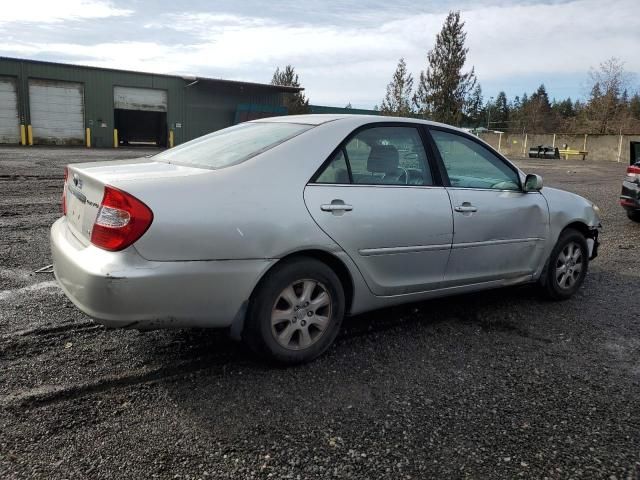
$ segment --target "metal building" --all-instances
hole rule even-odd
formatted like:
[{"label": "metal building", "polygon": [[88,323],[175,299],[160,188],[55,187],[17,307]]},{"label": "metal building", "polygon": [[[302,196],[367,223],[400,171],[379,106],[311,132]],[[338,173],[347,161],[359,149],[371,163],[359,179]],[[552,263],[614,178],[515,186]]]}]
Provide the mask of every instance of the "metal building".
[{"label": "metal building", "polygon": [[0,57],[0,144],[34,144],[83,145],[101,147],[141,144],[154,144],[158,146],[172,146],[239,122],[261,117],[286,114],[287,110],[283,105],[283,96],[302,90],[297,88],[210,78],[155,74]]}]

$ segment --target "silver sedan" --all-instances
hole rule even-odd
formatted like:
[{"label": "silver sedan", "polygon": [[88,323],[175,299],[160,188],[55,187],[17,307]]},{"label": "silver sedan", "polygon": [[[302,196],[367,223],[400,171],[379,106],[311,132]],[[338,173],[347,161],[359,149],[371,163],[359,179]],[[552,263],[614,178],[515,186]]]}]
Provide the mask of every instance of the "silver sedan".
[{"label": "silver sedan", "polygon": [[544,186],[539,175],[526,175],[483,141],[451,126],[411,119],[347,115],[305,115],[266,119],[233,126],[144,159],[69,165],[66,170],[63,199],[64,216],[51,227],[51,243],[55,274],[66,295],[85,313],[107,326],[143,329],[174,327],[225,327],[260,353],[282,363],[298,363],[318,357],[334,341],[344,316],[392,305],[510,285],[535,283],[552,299],[567,299],[580,287],[598,247],[599,208],[580,196]]}]

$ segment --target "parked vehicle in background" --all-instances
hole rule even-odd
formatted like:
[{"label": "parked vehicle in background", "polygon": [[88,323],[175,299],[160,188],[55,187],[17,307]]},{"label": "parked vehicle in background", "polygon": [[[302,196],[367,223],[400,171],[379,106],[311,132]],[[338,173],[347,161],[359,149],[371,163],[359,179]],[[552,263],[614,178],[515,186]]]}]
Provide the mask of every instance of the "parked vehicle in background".
[{"label": "parked vehicle in background", "polygon": [[137,160],[68,165],[65,177],[63,202],[65,215],[51,226],[51,243],[55,275],[67,296],[85,313],[108,326],[144,329],[167,327],[229,327],[233,336],[242,338],[256,351],[285,364],[309,361],[324,352],[335,339],[345,314],[354,314],[392,305],[510,285],[538,283],[550,299],[569,299],[583,283],[590,260],[597,256],[599,219],[597,207],[578,195],[543,186],[541,176],[524,173],[482,140],[457,128],[420,120],[352,115],[300,115],[257,120],[218,131],[151,157]]},{"label": "parked vehicle in background", "polygon": [[625,178],[623,180],[622,189],[620,199],[620,203],[626,211],[628,217],[635,222],[640,222],[640,142],[630,142],[630,165],[627,169]]}]

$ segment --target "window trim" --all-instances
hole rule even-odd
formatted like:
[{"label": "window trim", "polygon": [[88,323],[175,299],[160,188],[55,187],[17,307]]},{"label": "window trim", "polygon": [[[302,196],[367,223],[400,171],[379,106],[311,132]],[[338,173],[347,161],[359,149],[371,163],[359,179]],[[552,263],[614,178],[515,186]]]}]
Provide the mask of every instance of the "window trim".
[{"label": "window trim", "polygon": [[[440,171],[444,185],[449,188],[454,188],[474,190],[494,191],[524,192],[520,170],[512,163],[490,145],[475,136],[459,130],[438,125],[426,125],[426,132],[431,146],[437,159],[438,167]],[[452,186],[444,162],[436,143],[431,133],[431,130],[440,131],[461,137],[471,141],[484,148],[491,153],[516,174],[519,188],[518,190],[468,187]]]},{"label": "window trim", "polygon": [[[307,184],[322,185],[334,185],[338,186],[355,185],[366,187],[404,187],[423,188],[444,187],[443,180],[441,175],[431,149],[430,140],[421,123],[379,121],[381,122],[371,122],[360,126],[351,131],[338,145],[323,162],[319,168],[313,174]],[[433,185],[376,184],[357,184],[353,182],[353,177],[349,158],[346,150],[346,146],[356,135],[365,130],[383,127],[397,127],[412,128],[418,132],[428,162],[421,161],[425,169],[429,169],[433,181]],[[345,159],[349,176],[350,183],[331,183],[317,182],[317,179],[332,161],[334,157],[341,149]]]}]

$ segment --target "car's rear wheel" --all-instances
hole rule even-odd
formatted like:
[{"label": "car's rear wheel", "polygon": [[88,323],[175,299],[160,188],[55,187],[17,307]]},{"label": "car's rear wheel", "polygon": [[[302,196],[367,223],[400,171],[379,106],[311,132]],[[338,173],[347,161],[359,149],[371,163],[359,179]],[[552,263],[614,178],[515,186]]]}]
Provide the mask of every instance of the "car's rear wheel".
[{"label": "car's rear wheel", "polygon": [[247,321],[243,334],[244,341],[257,353],[283,364],[295,364],[310,361],[325,352],[335,339],[341,324],[345,307],[345,297],[341,282],[332,269],[318,260],[305,257],[284,261],[267,274],[260,283],[250,302]]},{"label": "car's rear wheel", "polygon": [[635,222],[640,222],[640,210],[627,210],[627,214],[628,218]]},{"label": "car's rear wheel", "polygon": [[543,290],[547,297],[556,300],[563,300],[572,296],[581,286],[587,273],[589,258],[587,242],[583,234],[573,229],[566,229],[561,234],[549,258],[546,270],[541,279]]}]

